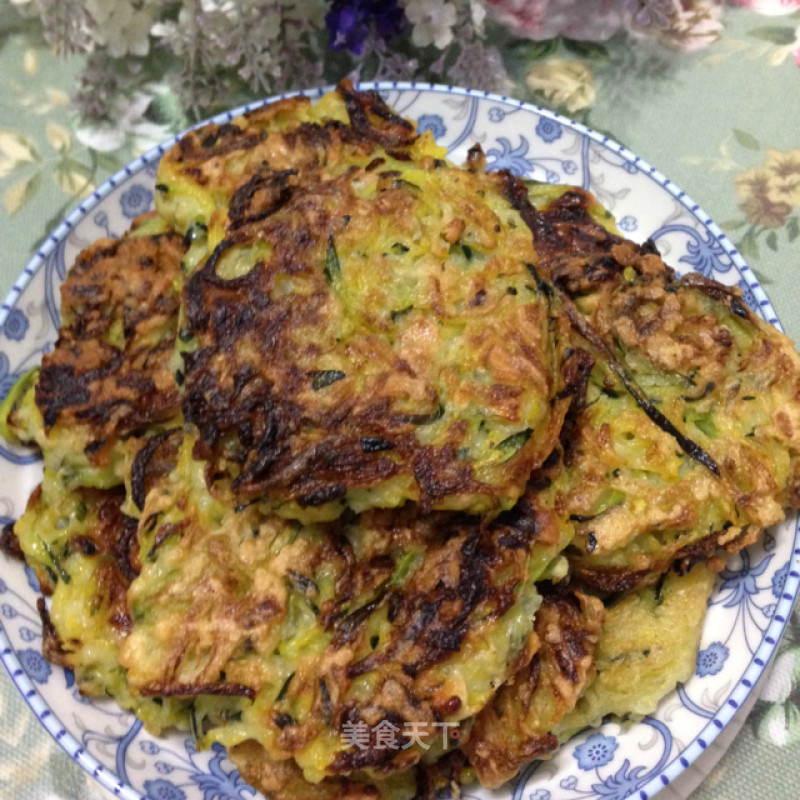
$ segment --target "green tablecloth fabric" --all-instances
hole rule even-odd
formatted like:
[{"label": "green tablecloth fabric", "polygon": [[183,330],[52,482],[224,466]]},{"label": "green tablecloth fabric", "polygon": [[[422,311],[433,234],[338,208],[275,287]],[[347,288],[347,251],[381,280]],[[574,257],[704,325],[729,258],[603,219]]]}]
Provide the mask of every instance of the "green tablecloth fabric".
[{"label": "green tablecloth fabric", "polygon": [[[768,18],[744,9],[729,9],[723,38],[706,50],[680,56],[645,42],[632,46],[616,41],[581,53],[556,53],[555,72],[583,64],[582,85],[575,88],[575,117],[623,143],[677,183],[730,235],[760,278],[789,335],[800,341],[800,71],[792,43],[800,30],[800,14]],[[12,8],[0,2],[0,293],[4,296],[43,238],[64,213],[134,155],[126,148],[102,155],[81,145],[75,136],[77,122],[67,103],[80,62],[59,59],[47,50],[34,22],[20,22]],[[800,612],[796,611],[784,637],[772,675],[758,687],[761,696],[717,765],[725,741],[664,794],[672,798],[685,797],[702,778],[702,786],[691,793],[693,800],[786,800],[800,796]],[[4,672],[0,671],[0,798],[84,800],[108,796],[66,756],[39,725]],[[781,170],[796,176],[796,183],[779,193],[769,181]],[[524,81],[526,66],[519,64],[517,97],[534,100]],[[578,108],[592,92],[596,94],[591,106]]]}]

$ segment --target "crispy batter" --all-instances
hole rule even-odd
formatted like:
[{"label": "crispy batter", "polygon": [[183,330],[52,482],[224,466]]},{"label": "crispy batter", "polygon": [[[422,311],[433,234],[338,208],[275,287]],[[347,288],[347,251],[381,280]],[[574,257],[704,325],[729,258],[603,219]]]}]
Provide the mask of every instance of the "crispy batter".
[{"label": "crispy batter", "polygon": [[[476,713],[510,673],[530,658],[528,639],[537,598],[530,582],[565,544],[551,510],[529,504],[487,526],[478,519],[450,513],[425,514],[417,507],[372,511],[349,521],[305,526],[263,514],[255,503],[235,511],[199,494],[190,475],[202,475],[202,465],[192,460],[193,441],[184,441],[176,471],[156,482],[145,503],[140,530],[142,573],[128,592],[135,624],[121,648],[120,658],[133,691],[146,695],[241,694],[255,699],[242,709],[242,721],[275,760],[295,757],[309,779],[373,770],[383,776],[410,768],[420,758],[420,747],[387,749],[371,739],[359,747],[347,747],[340,734],[353,726],[393,725],[400,739],[405,723],[427,724],[426,738],[441,738],[436,721],[465,719]],[[215,522],[212,530],[204,512],[210,505]],[[159,539],[162,528],[169,527],[170,536]]]},{"label": "crispy batter", "polygon": [[584,688],[594,676],[594,650],[604,619],[603,604],[598,599],[579,592],[571,593],[561,591],[546,596],[535,618],[534,630],[538,640],[538,649],[529,665],[515,674],[497,693],[494,698],[476,717],[464,749],[483,786],[495,788],[512,778],[522,766],[537,758],[545,756],[557,747],[558,741],[551,731],[563,716],[574,707]]},{"label": "crispy batter", "polygon": [[[391,507],[413,499],[424,508],[496,513],[511,506],[523,491],[528,476],[552,451],[566,405],[555,401],[559,368],[557,307],[535,278],[535,253],[521,219],[505,196],[525,186],[509,175],[457,169],[431,155],[439,152],[431,141],[394,117],[376,95],[355,95],[346,86],[340,87],[339,110],[350,122],[324,120],[276,131],[274,117],[242,117],[231,150],[217,129],[193,132],[162,165],[167,210],[188,192],[174,174],[177,163],[202,163],[203,175],[236,164],[237,185],[228,183],[198,212],[209,231],[205,246],[182,296],[190,340],[184,351],[186,385],[184,416],[201,434],[196,456],[210,460],[209,481],[229,481],[242,499],[265,497],[279,513],[306,521],[335,517],[345,508]],[[223,150],[213,157],[195,146],[210,136]]]},{"label": "crispy batter", "polygon": [[681,571],[699,561],[717,563],[719,554],[734,552],[752,542],[760,530],[783,519],[785,505],[795,502],[800,444],[794,417],[800,395],[800,361],[787,338],[758,320],[740,301],[738,289],[722,286],[695,274],[682,279],[663,264],[651,242],[639,247],[609,231],[599,223],[595,199],[581,190],[569,190],[526,218],[534,231],[540,269],[558,289],[574,330],[573,348],[587,350],[594,361],[583,410],[561,432],[573,485],[566,502],[577,531],[569,556],[579,577],[604,592],[629,591],[673,567]]},{"label": "crispy batter", "polygon": [[797,503],[800,478],[800,359],[789,339],[757,317],[743,304],[739,287],[727,287],[694,273],[681,278],[662,262],[652,242],[639,246],[608,233],[590,215],[591,196],[577,190],[568,192],[537,215],[534,230],[542,267],[549,271],[555,283],[573,300],[584,321],[594,330],[612,358],[620,360],[646,396],[679,434],[707,453],[742,511],[742,520],[732,520],[736,525],[750,523],[765,527],[783,520],[785,506]]},{"label": "crispy batter", "polygon": [[162,234],[153,236],[129,236],[119,240],[100,240],[80,254],[62,287],[62,324],[54,351],[44,356],[35,397],[43,418],[46,434],[53,447],[63,440],[73,452],[84,452],[91,464],[107,464],[116,439],[146,426],[174,418],[179,406],[178,388],[168,365],[176,335],[179,298],[173,283],[180,274],[180,262],[184,249],[180,236]]}]

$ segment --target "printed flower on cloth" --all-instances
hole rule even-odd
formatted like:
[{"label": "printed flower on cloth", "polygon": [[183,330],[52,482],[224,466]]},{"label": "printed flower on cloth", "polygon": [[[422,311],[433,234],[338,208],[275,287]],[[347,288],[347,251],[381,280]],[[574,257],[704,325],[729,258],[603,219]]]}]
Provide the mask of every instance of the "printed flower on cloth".
[{"label": "printed flower on cloth", "polygon": [[741,207],[749,221],[755,225],[762,225],[768,228],[777,228],[782,227],[794,209],[800,208],[800,150],[793,149],[788,151],[766,150],[763,166],[758,166],[736,175],[735,182],[737,195],[742,199]]}]

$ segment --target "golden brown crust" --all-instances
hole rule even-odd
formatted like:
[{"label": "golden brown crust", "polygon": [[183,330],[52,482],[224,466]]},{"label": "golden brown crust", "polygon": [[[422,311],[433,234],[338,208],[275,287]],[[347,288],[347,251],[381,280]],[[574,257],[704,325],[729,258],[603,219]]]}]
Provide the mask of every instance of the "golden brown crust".
[{"label": "golden brown crust", "polygon": [[[458,170],[429,156],[410,125],[394,115],[374,93],[355,94],[347,84],[339,88],[350,119],[264,130],[256,145],[239,128],[193,132],[166,160],[165,174],[172,176],[177,165],[204,159],[202,169],[216,176],[231,149],[221,141],[228,135],[241,145],[244,172],[220,190],[209,224],[222,238],[187,282],[182,300],[193,341],[187,353],[184,416],[201,433],[196,455],[212,463],[212,480],[227,479],[242,498],[267,497],[282,513],[304,519],[304,510],[324,505],[328,519],[350,504],[360,508],[416,501],[424,507],[494,512],[510,506],[521,493],[530,470],[542,463],[555,442],[566,404],[552,402],[560,357],[550,345],[560,326],[550,297],[530,275],[537,254],[504,195],[511,176]],[[264,120],[245,117],[239,123],[254,132]],[[262,148],[269,166],[255,158]],[[206,172],[192,179],[202,186]]]},{"label": "golden brown crust", "polygon": [[81,253],[62,286],[62,324],[55,350],[44,356],[35,398],[48,431],[60,424],[62,431],[73,426],[86,431],[83,444],[90,459],[102,460],[101,450],[114,438],[173,416],[179,406],[177,385],[168,366],[176,333],[179,299],[173,283],[180,274],[180,262],[184,249],[180,236],[166,234],[149,237],[131,237],[118,240],[100,240]]},{"label": "golden brown crust", "polygon": [[575,706],[582,691],[594,675],[594,652],[604,617],[603,603],[596,598],[577,592],[573,594],[561,592],[546,596],[543,603],[536,613],[534,631],[540,646],[529,663],[500,688],[494,698],[477,716],[470,730],[469,739],[463,747],[483,786],[495,788],[512,778],[522,766],[553,751],[558,746],[558,739],[550,732],[560,719]]}]

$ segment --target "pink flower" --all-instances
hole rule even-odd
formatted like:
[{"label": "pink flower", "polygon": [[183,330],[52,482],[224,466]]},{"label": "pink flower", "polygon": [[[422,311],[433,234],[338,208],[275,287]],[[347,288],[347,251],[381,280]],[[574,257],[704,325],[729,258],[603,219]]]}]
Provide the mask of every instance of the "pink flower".
[{"label": "pink flower", "polygon": [[573,39],[592,41],[602,41],[611,37],[622,26],[622,10],[625,0],[594,0],[591,12],[587,13],[585,0],[485,0],[490,17],[506,26],[518,36],[541,40],[562,36]]},{"label": "pink flower", "polygon": [[789,14],[796,10],[800,9],[800,0],[728,0],[729,4],[748,8],[763,15],[773,16]]}]

